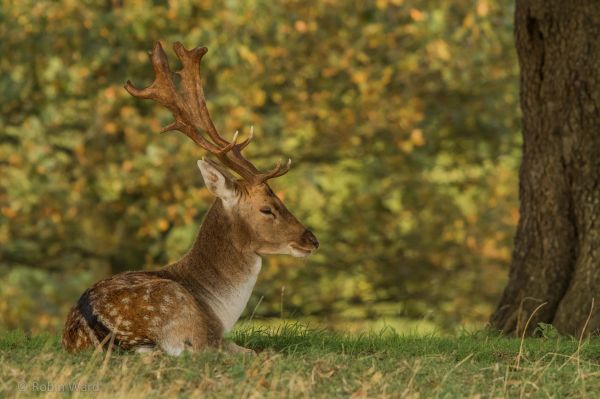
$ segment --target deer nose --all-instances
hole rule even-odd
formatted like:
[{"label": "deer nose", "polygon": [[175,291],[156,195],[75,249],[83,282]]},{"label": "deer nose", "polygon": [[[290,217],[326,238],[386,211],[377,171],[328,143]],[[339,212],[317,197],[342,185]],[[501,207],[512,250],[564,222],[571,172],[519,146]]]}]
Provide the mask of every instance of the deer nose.
[{"label": "deer nose", "polygon": [[319,248],[319,243],[315,235],[311,231],[307,229],[308,230],[305,230],[302,236],[302,242],[312,244],[315,248]]}]

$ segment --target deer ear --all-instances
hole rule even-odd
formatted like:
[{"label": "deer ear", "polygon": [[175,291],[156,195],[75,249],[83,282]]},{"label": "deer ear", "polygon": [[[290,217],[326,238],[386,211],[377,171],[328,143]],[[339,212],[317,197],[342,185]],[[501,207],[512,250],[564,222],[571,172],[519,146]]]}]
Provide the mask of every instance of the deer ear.
[{"label": "deer ear", "polygon": [[238,191],[237,188],[237,184],[234,177],[224,170],[216,163],[208,159],[197,160],[197,164],[200,170],[206,185],[209,191],[226,202],[229,203],[236,200]]}]

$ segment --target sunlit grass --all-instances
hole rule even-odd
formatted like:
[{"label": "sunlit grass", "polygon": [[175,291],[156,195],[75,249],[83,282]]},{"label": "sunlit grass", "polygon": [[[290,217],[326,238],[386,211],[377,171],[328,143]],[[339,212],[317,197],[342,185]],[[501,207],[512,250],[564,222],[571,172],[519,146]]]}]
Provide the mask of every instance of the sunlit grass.
[{"label": "sunlit grass", "polygon": [[397,317],[379,317],[375,319],[331,317],[317,317],[305,316],[296,318],[278,318],[274,317],[268,318],[250,317],[240,320],[237,324],[238,328],[243,329],[250,329],[254,328],[267,329],[277,329],[283,326],[296,323],[300,323],[312,329],[324,329],[337,332],[347,332],[360,334],[387,329],[392,329],[400,334],[419,335],[437,335],[448,334],[448,330],[443,330],[435,322],[425,319],[413,319]]},{"label": "sunlit grass", "polygon": [[[234,331],[232,339],[257,351],[259,356],[231,355],[213,350],[198,355],[186,354],[178,358],[168,357],[158,352],[144,355],[114,352],[90,352],[74,355],[65,354],[60,348],[58,337],[53,335],[27,336],[20,332],[4,332],[0,338],[0,397],[30,397],[33,393],[48,397],[62,397],[66,394],[83,397],[90,393],[74,391],[74,384],[94,391],[94,397],[169,397],[173,396],[238,397],[467,397],[594,397],[600,388],[600,340],[594,339],[582,342],[549,334],[544,338],[521,339],[501,337],[487,332],[465,333],[456,336],[402,335],[389,328],[374,333],[346,334],[308,328],[297,323],[273,328],[249,327]],[[47,393],[41,389],[54,389]]]}]

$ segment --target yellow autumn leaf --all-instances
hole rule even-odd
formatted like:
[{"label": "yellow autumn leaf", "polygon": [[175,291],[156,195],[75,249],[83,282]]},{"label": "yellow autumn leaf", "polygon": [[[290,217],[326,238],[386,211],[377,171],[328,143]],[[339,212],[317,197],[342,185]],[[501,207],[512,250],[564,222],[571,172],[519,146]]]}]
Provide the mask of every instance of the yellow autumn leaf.
[{"label": "yellow autumn leaf", "polygon": [[357,71],[352,74],[352,80],[354,83],[359,85],[365,82],[366,82],[368,77],[366,72],[361,70]]},{"label": "yellow autumn leaf", "polygon": [[297,31],[301,33],[303,33],[307,31],[307,26],[306,22],[302,20],[299,20],[295,22],[294,26]]},{"label": "yellow autumn leaf", "polygon": [[126,160],[122,163],[121,167],[123,171],[128,172],[132,170],[133,166],[132,162],[130,160]]},{"label": "yellow autumn leaf", "polygon": [[111,87],[107,87],[104,91],[104,94],[107,99],[114,99],[116,96],[116,91],[114,87],[110,86]]},{"label": "yellow autumn leaf", "polygon": [[488,14],[489,10],[489,5],[487,1],[488,0],[479,0],[477,3],[476,9],[478,16],[483,17],[484,17]]},{"label": "yellow autumn leaf", "polygon": [[451,55],[448,44],[443,40],[439,39],[430,43],[427,47],[428,52],[433,55],[433,56],[443,60],[449,60]]},{"label": "yellow autumn leaf", "polygon": [[411,142],[416,146],[421,146],[425,144],[425,139],[423,135],[423,133],[421,129],[414,129],[411,133],[410,138]]},{"label": "yellow autumn leaf", "polygon": [[167,210],[167,214],[169,218],[169,219],[174,220],[178,213],[178,206],[176,205],[170,205],[165,209]]},{"label": "yellow autumn leaf", "polygon": [[133,116],[136,112],[135,108],[130,106],[123,106],[120,111],[120,115],[124,118],[128,118]]},{"label": "yellow autumn leaf", "polygon": [[19,154],[18,154],[12,153],[14,154],[10,154],[8,160],[9,158],[9,163],[14,166],[17,166],[21,164],[23,160],[23,157]]},{"label": "yellow autumn leaf", "polygon": [[11,219],[15,217],[16,217],[17,214],[15,210],[9,207],[2,207],[2,216],[3,214],[6,218]]},{"label": "yellow autumn leaf", "polygon": [[162,218],[160,219],[159,219],[157,224],[159,231],[163,232],[167,230],[169,227],[169,223],[166,219]]},{"label": "yellow autumn leaf", "polygon": [[104,125],[103,129],[107,134],[111,135],[115,134],[118,130],[118,129],[117,125],[113,122],[109,122]]},{"label": "yellow autumn leaf", "polygon": [[244,46],[240,46],[238,50],[238,52],[241,58],[251,64],[255,64],[259,61],[257,57],[248,47]]},{"label": "yellow autumn leaf", "polygon": [[253,105],[258,107],[263,106],[266,100],[266,92],[260,89],[257,89],[252,92],[252,101]]},{"label": "yellow autumn leaf", "polygon": [[376,7],[381,10],[383,10],[387,8],[388,4],[388,0],[377,0],[376,3]]},{"label": "yellow autumn leaf", "polygon": [[419,9],[411,8],[409,12],[411,18],[415,21],[419,22],[425,20],[426,17],[424,13],[418,10]]}]

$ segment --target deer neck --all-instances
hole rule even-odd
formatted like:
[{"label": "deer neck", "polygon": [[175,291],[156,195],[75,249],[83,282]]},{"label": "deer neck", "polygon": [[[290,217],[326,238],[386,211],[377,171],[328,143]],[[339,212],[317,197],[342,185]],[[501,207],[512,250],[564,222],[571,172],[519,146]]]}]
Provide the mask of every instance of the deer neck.
[{"label": "deer neck", "polygon": [[168,267],[172,272],[185,281],[187,287],[198,298],[211,308],[227,332],[231,329],[243,311],[249,299],[261,268],[262,260],[254,251],[251,245],[251,236],[248,227],[236,220],[231,213],[233,211],[225,208],[221,200],[217,199],[206,215],[196,239],[190,251],[179,261]]}]

